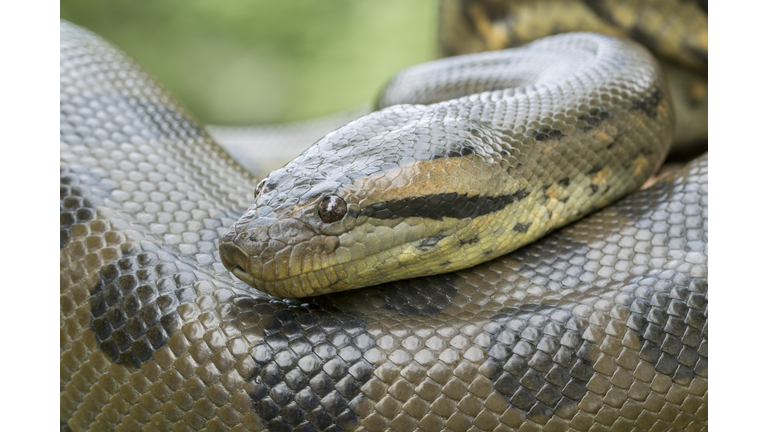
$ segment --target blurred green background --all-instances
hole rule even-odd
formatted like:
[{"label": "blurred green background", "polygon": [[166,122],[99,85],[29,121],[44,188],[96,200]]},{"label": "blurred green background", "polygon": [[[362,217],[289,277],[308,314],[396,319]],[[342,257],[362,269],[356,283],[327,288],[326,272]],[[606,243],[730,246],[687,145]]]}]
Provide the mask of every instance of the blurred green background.
[{"label": "blurred green background", "polygon": [[398,70],[406,66],[436,58],[437,0],[226,0],[168,0],[160,1],[138,0],[62,0],[60,4],[61,18],[86,27],[118,45],[152,73],[204,123],[229,125],[270,124],[314,118],[372,103],[385,82]]}]

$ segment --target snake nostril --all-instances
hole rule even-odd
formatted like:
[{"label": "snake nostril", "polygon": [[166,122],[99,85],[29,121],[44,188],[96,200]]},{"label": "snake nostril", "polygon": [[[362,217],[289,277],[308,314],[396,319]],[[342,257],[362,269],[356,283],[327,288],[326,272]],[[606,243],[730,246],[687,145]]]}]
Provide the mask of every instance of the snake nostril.
[{"label": "snake nostril", "polygon": [[233,271],[235,268],[239,267],[248,274],[248,264],[249,258],[247,253],[239,247],[232,243],[227,242],[220,244],[219,248],[221,260],[223,264],[229,271]]}]

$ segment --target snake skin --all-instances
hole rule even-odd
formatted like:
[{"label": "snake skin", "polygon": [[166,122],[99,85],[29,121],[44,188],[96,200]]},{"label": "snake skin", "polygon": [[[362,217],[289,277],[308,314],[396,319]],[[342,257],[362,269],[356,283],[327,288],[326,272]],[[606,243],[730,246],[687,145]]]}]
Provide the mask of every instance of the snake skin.
[{"label": "snake skin", "polygon": [[234,278],[218,261],[217,240],[251,203],[255,180],[225,154],[180,106],[131,59],[91,33],[63,22],[61,26],[61,150],[60,417],[63,428],[75,431],[252,430],[494,430],[704,430],[707,422],[707,159],[697,160],[680,173],[512,254],[460,272],[307,299],[278,299],[259,293]]},{"label": "snake skin", "polygon": [[257,178],[264,178],[271,172],[280,168],[307,148],[309,144],[315,142],[334,130],[362,116],[371,112],[371,107],[367,105],[342,112],[314,119],[274,125],[238,126],[204,125],[206,130],[215,142],[222,146],[235,161]]},{"label": "snake skin", "polygon": [[708,82],[707,78],[708,46],[707,1],[676,0],[440,0],[438,41],[442,55],[451,56],[517,47],[547,36],[568,32],[583,31],[633,38],[652,50],[658,57],[669,82],[676,121],[673,151],[687,152],[707,141],[708,130]]}]

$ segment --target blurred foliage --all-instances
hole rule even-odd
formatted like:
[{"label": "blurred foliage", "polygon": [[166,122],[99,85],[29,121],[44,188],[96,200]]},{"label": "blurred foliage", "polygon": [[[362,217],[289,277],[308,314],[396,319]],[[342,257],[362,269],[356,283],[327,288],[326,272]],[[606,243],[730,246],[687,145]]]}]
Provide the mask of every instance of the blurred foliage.
[{"label": "blurred foliage", "polygon": [[204,123],[221,124],[260,124],[284,122],[312,118],[372,103],[381,88],[398,69],[435,58],[437,3],[433,0],[226,0],[170,0],[160,1],[138,0],[61,0],[61,18],[83,26],[112,41],[147,68]]}]

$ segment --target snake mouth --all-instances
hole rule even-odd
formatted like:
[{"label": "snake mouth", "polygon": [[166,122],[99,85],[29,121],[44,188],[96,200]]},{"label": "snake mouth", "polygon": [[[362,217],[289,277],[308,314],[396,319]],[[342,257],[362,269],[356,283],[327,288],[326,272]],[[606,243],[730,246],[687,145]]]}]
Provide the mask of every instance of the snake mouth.
[{"label": "snake mouth", "polygon": [[[344,263],[336,263],[306,272],[269,280],[259,277],[262,263],[252,260],[244,249],[231,241],[225,241],[219,244],[220,259],[225,268],[233,274],[236,278],[258,290],[274,296],[283,297],[300,297],[317,295],[327,293],[329,288],[346,277]],[[255,270],[257,275],[252,274]]]},{"label": "snake mouth", "polygon": [[[379,241],[346,240],[333,236],[316,236],[312,240],[293,246],[290,251],[281,250],[279,255],[269,256],[265,259],[248,253],[248,245],[239,244],[234,238],[228,238],[219,245],[221,262],[236,278],[258,290],[277,297],[296,297],[313,296],[375,285],[393,280],[432,274],[438,271],[453,270],[459,261],[439,258],[451,244],[458,244],[459,240],[455,235],[456,225],[467,225],[467,220],[451,220],[452,222],[423,221],[419,224],[397,224],[398,230],[385,226],[377,226],[381,238],[391,237],[383,244]],[[359,229],[370,232],[369,227]]]},{"label": "snake mouth", "polygon": [[392,252],[400,249],[402,245],[395,246],[379,252],[371,257],[348,258],[341,263],[337,259],[335,263],[285,277],[271,280],[266,280],[249,272],[249,258],[245,251],[232,242],[220,243],[220,258],[223,265],[238,279],[252,287],[271,295],[281,297],[299,297],[326,294],[340,290],[347,289],[347,278],[362,271],[372,271],[371,267],[375,267],[374,262],[378,263],[387,258],[391,259]]},{"label": "snake mouth", "polygon": [[248,256],[246,252],[232,242],[222,242],[219,246],[220,259],[225,268],[232,273],[239,279],[253,286],[252,278],[247,270],[248,260]]},{"label": "snake mouth", "polygon": [[231,269],[229,269],[236,277],[246,282],[251,283],[249,282],[253,280],[252,279],[251,275],[244,269],[238,265],[234,265],[236,266]]},{"label": "snake mouth", "polygon": [[305,272],[301,272],[284,278],[266,280],[250,274],[238,266],[233,267],[232,273],[242,281],[263,292],[277,297],[298,297],[322,295],[380,284],[393,280],[422,276],[433,273],[434,269],[423,267],[412,267],[417,262],[427,263],[416,252],[417,247],[425,241],[419,238],[418,240],[396,245],[369,255],[351,258]]}]

